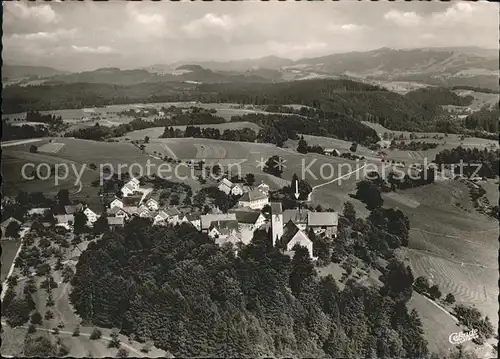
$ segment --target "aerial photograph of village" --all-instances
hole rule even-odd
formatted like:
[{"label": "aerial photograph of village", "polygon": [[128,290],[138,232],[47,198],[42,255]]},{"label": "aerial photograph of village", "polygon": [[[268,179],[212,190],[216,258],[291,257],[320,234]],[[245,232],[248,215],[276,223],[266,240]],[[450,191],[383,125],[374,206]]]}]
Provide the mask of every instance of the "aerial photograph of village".
[{"label": "aerial photograph of village", "polygon": [[499,299],[499,3],[483,1],[412,2],[240,1],[232,2],[153,1],[6,1],[2,3],[1,274],[1,357],[310,358],[487,359],[498,357]]}]

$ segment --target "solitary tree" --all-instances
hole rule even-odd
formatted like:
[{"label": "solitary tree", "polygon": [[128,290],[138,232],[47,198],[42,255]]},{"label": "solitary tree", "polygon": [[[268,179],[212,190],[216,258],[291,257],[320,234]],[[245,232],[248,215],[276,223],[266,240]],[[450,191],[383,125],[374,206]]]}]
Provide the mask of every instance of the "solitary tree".
[{"label": "solitary tree", "polygon": [[297,152],[302,153],[304,154],[308,152],[308,145],[303,136],[302,135],[300,139],[298,142]]}]

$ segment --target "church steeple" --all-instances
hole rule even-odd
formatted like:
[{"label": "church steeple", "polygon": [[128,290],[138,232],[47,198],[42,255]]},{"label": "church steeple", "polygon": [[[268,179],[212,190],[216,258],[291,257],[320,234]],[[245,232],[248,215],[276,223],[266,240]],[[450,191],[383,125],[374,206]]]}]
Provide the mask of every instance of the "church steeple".
[{"label": "church steeple", "polygon": [[283,235],[283,225],[284,227],[283,219],[283,215],[282,206],[280,202],[271,202],[271,228],[272,242],[274,247],[276,244]]}]

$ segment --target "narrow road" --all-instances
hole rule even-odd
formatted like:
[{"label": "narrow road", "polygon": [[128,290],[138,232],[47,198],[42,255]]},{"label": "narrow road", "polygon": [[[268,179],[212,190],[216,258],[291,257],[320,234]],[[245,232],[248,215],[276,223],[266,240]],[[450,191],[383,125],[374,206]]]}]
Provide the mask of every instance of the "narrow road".
[{"label": "narrow road", "polygon": [[24,144],[36,142],[42,141],[42,139],[25,139],[27,140],[9,141],[5,142],[1,144],[1,147],[9,147]]},{"label": "narrow road", "polygon": [[315,190],[326,185],[333,183],[350,175],[359,171],[367,166],[369,164],[366,164],[353,171],[351,171],[334,179],[324,183],[314,186],[308,196],[307,201],[310,202],[311,200],[312,195],[314,191]]},{"label": "narrow road", "polygon": [[[140,357],[145,357],[147,356],[143,353],[137,350],[123,341],[120,341],[120,346],[121,346],[127,349],[135,354]],[[61,334],[73,336],[73,332],[59,330],[59,334]],[[53,332],[53,329],[39,328],[37,326],[36,330],[39,331],[49,332]],[[86,333],[80,332],[80,336],[90,337],[91,333]],[[105,336],[101,336],[101,339],[108,340],[106,341],[111,341],[112,339],[111,337]],[[22,325],[24,326],[18,326],[18,328],[28,329],[28,326]],[[5,326],[9,325],[5,321],[4,320],[0,323]]]}]

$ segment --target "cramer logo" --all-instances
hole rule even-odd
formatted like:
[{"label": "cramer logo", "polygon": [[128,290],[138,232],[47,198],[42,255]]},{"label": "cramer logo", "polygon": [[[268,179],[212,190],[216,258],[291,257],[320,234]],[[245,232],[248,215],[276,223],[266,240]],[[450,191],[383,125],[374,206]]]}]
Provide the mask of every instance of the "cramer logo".
[{"label": "cramer logo", "polygon": [[454,333],[450,334],[449,339],[450,343],[455,345],[459,344],[475,339],[479,337],[477,329],[474,329],[469,332],[462,332]]}]

